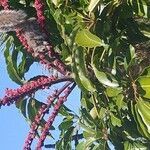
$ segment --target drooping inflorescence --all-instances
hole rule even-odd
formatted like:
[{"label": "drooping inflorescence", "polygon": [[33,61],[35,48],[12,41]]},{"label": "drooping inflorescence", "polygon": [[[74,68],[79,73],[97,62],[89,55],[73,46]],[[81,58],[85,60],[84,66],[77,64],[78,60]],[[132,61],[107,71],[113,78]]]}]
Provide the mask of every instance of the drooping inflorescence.
[{"label": "drooping inflorescence", "polygon": [[[36,10],[37,10],[38,21],[37,23],[36,18],[32,18],[26,19],[26,15],[27,16],[22,10],[17,11],[15,10],[8,10],[9,7],[7,7],[7,9],[4,7],[5,10],[1,11],[0,14],[0,32],[3,32],[16,31],[16,34],[18,37],[23,46],[27,49],[27,52],[31,53],[33,57],[38,58],[42,64],[45,64],[48,68],[52,66],[55,69],[63,75],[68,74],[68,72],[65,65],[64,64],[60,59],[57,53],[55,53],[48,39],[45,28],[45,18],[43,14],[44,5],[38,0],[39,1],[35,1]],[[55,58],[55,62],[48,60],[54,60]]]},{"label": "drooping inflorescence", "polygon": [[55,105],[54,104],[54,108],[44,127],[42,131],[41,135],[38,141],[38,143],[36,149],[38,150],[43,146],[43,142],[44,142],[46,138],[48,133],[49,133],[49,130],[53,123],[55,119],[55,118],[57,115],[60,109],[63,104],[67,99],[68,96],[74,88],[75,86],[75,84],[74,84],[70,87],[66,87],[68,88],[64,91],[64,95],[60,97],[59,97]]},{"label": "drooping inflorescence", "polygon": [[59,56],[53,49],[48,39],[45,27],[45,23],[46,19],[44,15],[44,2],[40,0],[35,0],[34,5],[37,12],[37,18],[31,18],[27,19],[27,16],[25,12],[21,10],[18,11],[14,10],[10,10],[7,0],[1,0],[0,5],[3,6],[4,10],[0,12],[0,32],[6,32],[15,31],[18,38],[22,44],[26,49],[28,53],[32,54],[33,58],[38,58],[40,63],[45,65],[48,69],[52,68],[57,70],[63,76],[59,77],[51,75],[50,77],[46,76],[39,76],[35,79],[29,81],[25,83],[20,87],[16,89],[6,89],[5,95],[0,101],[0,107],[3,106],[12,104],[22,98],[26,96],[30,96],[40,89],[44,89],[54,84],[62,82],[66,82],[66,84],[61,88],[55,91],[52,95],[47,98],[47,103],[42,105],[35,116],[34,120],[31,124],[29,133],[25,141],[23,149],[27,150],[31,149],[31,144],[37,133],[38,128],[42,119],[49,110],[52,103],[56,100],[53,111],[44,126],[36,149],[41,149],[44,141],[47,136],[49,129],[52,125],[54,120],[58,113],[62,105],[67,99],[68,96],[74,88],[76,84],[70,85],[73,83],[73,79],[69,77],[69,72],[66,68],[65,64],[61,61]]},{"label": "drooping inflorescence", "polygon": [[48,95],[47,101],[47,105],[42,105],[35,117],[33,123],[32,121],[30,131],[25,141],[25,143],[23,149],[25,150],[29,149],[31,145],[33,140],[35,137],[37,133],[37,130],[43,117],[44,117],[45,113],[49,111],[49,109],[51,106],[51,105],[58,97],[71,83],[72,82],[67,82],[69,83],[66,83],[63,87],[58,90],[55,90],[53,94],[49,96]]}]

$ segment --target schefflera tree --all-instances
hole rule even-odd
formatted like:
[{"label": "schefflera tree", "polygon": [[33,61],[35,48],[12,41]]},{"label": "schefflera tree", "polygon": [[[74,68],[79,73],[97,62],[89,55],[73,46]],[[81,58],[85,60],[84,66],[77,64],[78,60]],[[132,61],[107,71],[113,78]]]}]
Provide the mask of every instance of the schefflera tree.
[{"label": "schefflera tree", "polygon": [[[30,150],[34,139],[37,139],[37,146],[33,149],[52,148],[59,150],[70,150],[74,148],[77,150],[89,149],[94,150],[102,150],[115,148],[117,150],[125,150],[142,149],[146,150],[150,148],[150,74],[150,63],[149,59],[150,53],[150,18],[150,0],[56,0],[0,0],[1,9],[9,10],[20,9],[26,11],[28,18],[37,17],[37,25],[40,29],[40,32],[46,35],[48,40],[46,42],[42,41],[46,51],[36,51],[32,45],[24,31],[16,29],[16,32],[10,32],[6,34],[1,34],[2,41],[1,46],[4,50],[4,56],[6,61],[7,69],[10,78],[20,86],[16,89],[6,89],[6,93],[0,102],[1,107],[8,106],[14,103],[23,115],[30,123],[30,130],[23,147],[24,150]],[[65,106],[64,103],[76,85],[81,92],[80,103],[80,112],[76,114]],[[39,64],[51,71],[49,75],[39,75],[27,80],[24,75],[30,70],[34,62],[39,62]],[[51,134],[52,129],[59,130],[52,126],[55,118],[60,113],[64,120],[59,124],[60,136],[54,145],[49,139],[49,145],[44,144],[45,139],[50,136],[54,138]],[[46,101],[37,100],[35,97],[37,91],[47,89],[53,94],[49,95]],[[61,83],[62,87],[52,92],[51,85]],[[71,99],[72,103],[78,99]],[[22,56],[20,61],[19,56]],[[48,116],[46,120],[45,115]]]}]

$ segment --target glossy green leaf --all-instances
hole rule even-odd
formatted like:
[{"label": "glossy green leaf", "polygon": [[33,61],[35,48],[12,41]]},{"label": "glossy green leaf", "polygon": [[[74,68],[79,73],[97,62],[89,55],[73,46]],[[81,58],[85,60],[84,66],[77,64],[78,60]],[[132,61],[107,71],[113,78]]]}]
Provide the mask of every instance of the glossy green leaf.
[{"label": "glossy green leaf", "polygon": [[42,105],[46,105],[44,103],[40,102],[35,99],[32,98],[28,100],[30,101],[27,103],[27,109],[28,119],[32,122],[34,120],[35,116],[37,113],[39,109]]},{"label": "glossy green leaf", "polygon": [[118,95],[120,92],[121,94],[122,89],[120,88],[115,88],[107,87],[106,90],[107,95],[110,97],[114,97]]},{"label": "glossy green leaf", "polygon": [[118,87],[119,85],[117,81],[118,80],[114,80],[116,79],[110,74],[103,72],[105,71],[100,70],[98,66],[99,66],[99,60],[101,56],[99,55],[101,54],[97,54],[97,50],[93,51],[93,56],[91,64],[96,77],[99,81],[101,83],[109,87]]},{"label": "glossy green leaf", "polygon": [[90,114],[94,120],[95,119],[97,118],[97,111],[95,107],[94,107],[90,110]]},{"label": "glossy green leaf", "polygon": [[85,49],[81,47],[76,47],[74,50],[73,59],[73,63],[72,67],[74,75],[75,81],[76,79],[77,85],[78,83],[80,88],[81,86],[81,89],[86,90],[91,92],[95,92],[96,91],[95,86],[91,81],[87,73],[86,63],[85,56]]},{"label": "glossy green leaf", "polygon": [[85,29],[84,29],[80,31],[79,30],[76,36],[75,41],[79,46],[91,48],[99,46],[101,46],[101,39],[95,35],[90,32],[89,30]]},{"label": "glossy green leaf", "polygon": [[28,72],[31,66],[34,62],[35,61],[31,58],[29,58],[25,55],[23,55],[22,58],[22,60],[19,65],[18,68],[19,75],[23,78],[26,72]]},{"label": "glossy green leaf", "polygon": [[82,129],[91,135],[91,136],[95,136],[96,135],[96,131],[89,126],[87,126],[81,122],[81,119],[79,123],[79,126],[80,124],[81,128],[84,128]]},{"label": "glossy green leaf", "polygon": [[19,84],[23,84],[23,82],[18,73],[14,65],[16,62],[13,61],[18,61],[13,59],[12,58],[12,57],[10,53],[11,48],[13,50],[14,47],[12,47],[12,38],[9,38],[6,42],[4,55],[5,57],[6,62],[7,66],[7,71],[9,75],[9,76],[12,80],[13,81]]},{"label": "glossy green leaf", "polygon": [[145,125],[145,120],[143,123],[143,116],[141,116],[141,114],[139,112],[139,108],[138,104],[141,99],[139,99],[137,104],[133,105],[135,104],[131,104],[131,107],[132,113],[137,125],[137,128],[139,132],[142,136],[147,138],[150,139],[150,134],[148,130],[147,126],[149,126],[149,123],[146,123]]},{"label": "glossy green leaf", "polygon": [[68,129],[64,135],[62,136],[61,140],[56,143],[56,149],[59,150],[63,149],[70,150],[71,150],[71,142],[72,138],[71,140],[73,134],[74,128],[75,127],[72,127],[68,128]]},{"label": "glossy green leaf", "polygon": [[98,139],[93,138],[95,137],[91,137],[87,139],[85,143],[85,148],[88,149],[93,143],[93,142],[97,140]]},{"label": "glossy green leaf", "polygon": [[85,121],[87,125],[91,126],[95,126],[95,121],[92,117],[86,110],[87,109],[81,109],[82,116],[84,121]]},{"label": "glossy green leaf", "polygon": [[58,7],[58,5],[60,1],[61,0],[52,0],[52,1],[56,7],[57,5]]},{"label": "glossy green leaf", "polygon": [[59,125],[59,129],[61,130],[65,130],[63,131],[68,130],[68,128],[72,126],[73,122],[73,121],[69,119],[68,121],[67,119],[65,120]]},{"label": "glossy green leaf", "polygon": [[117,117],[115,115],[111,114],[111,122],[113,126],[116,126],[121,127],[122,125],[121,120]]},{"label": "glossy green leaf", "polygon": [[81,142],[77,145],[76,150],[81,150],[85,149],[85,142],[81,141],[83,142]]},{"label": "glossy green leaf", "polygon": [[142,143],[138,142],[134,142],[133,145],[136,150],[137,148],[141,150],[147,150],[147,146]]},{"label": "glossy green leaf", "polygon": [[109,79],[106,73],[103,72],[98,70],[95,65],[94,67],[93,65],[93,68],[95,75],[100,82],[105,85],[111,87],[118,87],[119,85],[117,81],[113,78],[111,79],[113,80],[109,80]]},{"label": "glossy green leaf", "polygon": [[128,109],[127,104],[124,100],[125,98],[123,94],[119,94],[119,96],[118,94],[116,98],[114,98],[114,102],[115,101],[119,111],[120,110],[122,109],[123,110]]},{"label": "glossy green leaf", "polygon": [[67,116],[71,116],[70,117],[74,115],[74,112],[64,105],[63,104],[59,110],[59,114],[60,114],[67,117]]},{"label": "glossy green leaf", "polygon": [[92,12],[100,2],[102,0],[90,0],[90,2],[88,8],[89,12]]},{"label": "glossy green leaf", "polygon": [[133,0],[128,0],[128,2],[132,7],[135,13],[139,15],[140,16],[144,16],[142,17],[149,18],[150,16],[149,12],[150,8],[150,4],[149,1],[145,0],[135,0],[137,1]]},{"label": "glossy green leaf", "polygon": [[105,116],[106,117],[107,110],[105,108],[101,107],[99,114],[99,116],[102,120]]},{"label": "glossy green leaf", "polygon": [[124,144],[124,150],[132,150],[133,149],[133,145],[128,141],[125,141]]},{"label": "glossy green leaf", "polygon": [[137,104],[136,103],[137,111],[136,109],[137,112],[140,116],[143,122],[146,126],[147,130],[147,131],[150,135],[150,112],[149,114],[150,110],[150,102],[148,101],[143,100],[145,99],[139,98]]},{"label": "glossy green leaf", "polygon": [[137,81],[140,83],[141,88],[145,91],[144,94],[142,92],[142,96],[146,98],[150,98],[150,77],[146,76],[148,77],[142,76],[140,77],[139,77]]},{"label": "glossy green leaf", "polygon": [[27,103],[27,99],[21,99],[17,101],[16,104],[17,109],[18,108],[25,118],[27,118],[27,112],[26,107]]}]

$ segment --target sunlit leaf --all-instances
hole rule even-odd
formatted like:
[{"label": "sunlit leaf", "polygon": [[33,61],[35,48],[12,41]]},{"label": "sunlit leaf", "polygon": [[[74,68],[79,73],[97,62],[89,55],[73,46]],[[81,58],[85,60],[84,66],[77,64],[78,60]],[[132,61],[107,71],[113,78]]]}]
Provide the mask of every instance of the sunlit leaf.
[{"label": "sunlit leaf", "polygon": [[150,77],[146,77],[144,76],[142,77],[143,76],[139,77],[138,82],[140,83],[141,87],[144,91],[144,93],[143,95],[142,93],[143,97],[148,98],[150,98]]},{"label": "sunlit leaf", "polygon": [[75,42],[80,46],[91,48],[99,46],[101,46],[101,39],[95,35],[90,32],[90,31],[86,29],[82,29],[84,30],[78,31],[78,32],[75,39]]},{"label": "sunlit leaf", "polygon": [[5,48],[5,52],[4,53],[7,66],[8,76],[9,74],[9,76],[12,80],[13,81],[19,84],[23,84],[23,82],[18,73],[14,65],[14,63],[17,63],[13,61],[17,61],[17,58],[16,60],[12,59],[12,57],[10,53],[11,49],[13,50],[14,47],[12,45],[12,40],[13,39],[9,38],[6,43]]},{"label": "sunlit leaf", "polygon": [[111,115],[111,122],[113,126],[116,126],[121,127],[122,125],[121,120],[117,117],[112,114]]},{"label": "sunlit leaf", "polygon": [[88,8],[89,12],[92,12],[98,4],[99,4],[101,0],[90,0],[90,2]]},{"label": "sunlit leaf", "polygon": [[120,92],[121,94],[122,89],[120,88],[114,88],[108,87],[107,89],[106,87],[106,92],[109,97],[114,97],[118,95]]}]

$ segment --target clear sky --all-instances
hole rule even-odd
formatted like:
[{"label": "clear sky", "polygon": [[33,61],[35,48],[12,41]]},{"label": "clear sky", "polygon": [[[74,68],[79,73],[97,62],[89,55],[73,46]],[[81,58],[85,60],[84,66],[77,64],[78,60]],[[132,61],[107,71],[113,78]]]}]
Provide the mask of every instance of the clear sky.
[{"label": "clear sky", "polygon": [[[19,111],[15,106],[14,104],[10,106],[8,106],[2,107],[0,110],[0,149],[3,150],[21,150],[26,136],[27,136],[29,129],[29,125],[25,120],[21,113]],[[5,61],[2,52],[0,52],[0,97],[1,99],[4,95],[5,89],[9,87],[10,88],[14,88],[19,87],[19,86],[9,79],[6,69]],[[80,103],[79,100],[79,90],[76,88],[69,97],[67,102],[65,103],[69,108],[75,110],[73,111],[78,112]],[[30,72],[28,73],[27,77],[32,77],[36,74],[40,73],[41,74],[48,73],[40,65],[34,64],[36,65],[33,65]],[[59,135],[57,135],[58,132],[53,133],[55,134],[54,137]],[[53,89],[57,87],[55,85],[55,87]],[[58,117],[59,119],[61,118],[59,117]],[[54,123],[57,124],[57,123],[58,122]]]}]

